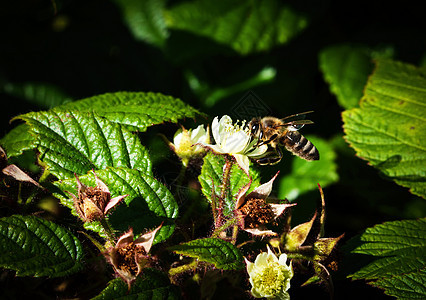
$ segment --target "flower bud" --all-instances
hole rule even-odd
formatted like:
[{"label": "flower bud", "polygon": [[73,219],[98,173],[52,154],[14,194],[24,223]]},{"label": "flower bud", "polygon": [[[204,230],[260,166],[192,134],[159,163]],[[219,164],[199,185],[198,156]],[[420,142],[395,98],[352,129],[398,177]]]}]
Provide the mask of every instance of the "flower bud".
[{"label": "flower bud", "polygon": [[193,158],[199,157],[205,153],[205,150],[200,146],[194,144],[201,143],[209,143],[210,139],[209,132],[204,129],[204,125],[199,125],[196,129],[192,130],[192,129],[187,130],[183,127],[176,132],[174,136],[173,143],[168,143],[171,148],[182,161],[183,165],[187,166],[190,160]]}]

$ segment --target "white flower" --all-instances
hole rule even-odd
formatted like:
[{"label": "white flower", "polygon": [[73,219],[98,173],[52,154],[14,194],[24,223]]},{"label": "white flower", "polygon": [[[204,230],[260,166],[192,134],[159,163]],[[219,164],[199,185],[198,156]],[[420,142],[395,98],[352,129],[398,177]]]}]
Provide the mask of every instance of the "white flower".
[{"label": "white flower", "polygon": [[221,154],[228,154],[233,156],[240,167],[247,173],[249,168],[249,161],[248,157],[255,157],[261,155],[266,152],[268,145],[263,145],[256,148],[257,139],[253,139],[248,126],[245,126],[245,121],[240,125],[232,123],[232,120],[229,116],[225,115],[219,120],[216,116],[212,123],[212,131],[213,137],[216,143],[215,145],[205,144],[203,145],[210,148],[215,152]]},{"label": "white flower", "polygon": [[204,130],[204,125],[199,125],[196,129],[192,130],[192,129],[187,130],[183,127],[176,132],[173,139],[173,143],[170,143],[170,146],[175,153],[180,157],[183,163],[186,167],[190,159],[203,154],[205,150],[200,146],[195,144],[210,143],[210,137],[208,131]]},{"label": "white flower", "polygon": [[290,287],[290,281],[293,276],[292,265],[286,265],[287,255],[282,253],[278,259],[268,246],[268,253],[264,252],[258,255],[254,263],[252,263],[245,259],[247,266],[247,271],[250,277],[249,280],[252,286],[251,293],[255,298],[260,298],[264,297],[272,299],[291,299],[287,291]]}]

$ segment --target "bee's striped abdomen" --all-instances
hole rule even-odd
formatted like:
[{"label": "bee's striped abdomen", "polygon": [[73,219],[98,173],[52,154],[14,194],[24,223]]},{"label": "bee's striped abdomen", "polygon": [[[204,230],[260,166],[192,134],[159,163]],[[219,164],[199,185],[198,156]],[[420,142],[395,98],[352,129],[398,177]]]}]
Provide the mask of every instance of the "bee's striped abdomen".
[{"label": "bee's striped abdomen", "polygon": [[301,134],[297,131],[287,131],[287,133],[282,137],[281,142],[285,147],[289,151],[298,156],[306,160],[319,160],[319,153],[315,146],[307,139]]}]

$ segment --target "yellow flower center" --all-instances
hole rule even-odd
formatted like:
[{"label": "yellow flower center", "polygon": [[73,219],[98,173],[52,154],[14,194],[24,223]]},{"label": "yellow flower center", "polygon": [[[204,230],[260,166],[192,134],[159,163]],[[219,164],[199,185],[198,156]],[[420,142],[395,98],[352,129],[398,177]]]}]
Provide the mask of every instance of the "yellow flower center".
[{"label": "yellow flower center", "polygon": [[273,296],[283,292],[287,291],[290,285],[291,273],[289,269],[283,266],[276,262],[269,261],[268,265],[262,268],[259,268],[252,277],[253,286],[261,295],[266,296]]}]

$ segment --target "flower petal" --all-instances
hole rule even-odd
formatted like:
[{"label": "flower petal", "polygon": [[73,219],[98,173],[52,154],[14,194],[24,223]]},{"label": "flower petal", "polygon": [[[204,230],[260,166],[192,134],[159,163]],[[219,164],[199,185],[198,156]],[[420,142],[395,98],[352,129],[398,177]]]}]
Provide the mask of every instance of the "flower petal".
[{"label": "flower petal", "polygon": [[213,120],[212,123],[212,134],[215,142],[218,144],[220,143],[219,127],[219,123],[217,115]]},{"label": "flower petal", "polygon": [[235,208],[238,209],[244,204],[246,198],[245,195],[246,193],[249,189],[252,182],[252,180],[250,177],[250,181],[244,186],[240,189],[236,197],[236,203]]},{"label": "flower petal", "polygon": [[129,243],[133,242],[134,237],[133,230],[131,227],[128,231],[121,236],[120,237],[116,244],[115,248],[119,248],[127,246]]},{"label": "flower petal", "polygon": [[97,186],[101,191],[109,194],[110,193],[109,189],[104,183],[102,180],[100,180],[96,173],[93,170],[93,174],[94,174]]},{"label": "flower petal", "polygon": [[244,257],[245,262],[247,266],[246,265],[247,272],[249,275],[250,277],[250,274],[254,267],[254,263],[253,263],[249,261]]},{"label": "flower petal", "polygon": [[296,203],[292,204],[277,204],[269,203],[269,204],[271,207],[274,214],[274,219],[278,218],[285,210],[287,208],[296,205]]},{"label": "flower petal", "polygon": [[258,147],[256,147],[251,151],[245,154],[248,156],[253,157],[259,156],[263,154],[267,151],[268,147],[267,145],[262,145]]},{"label": "flower petal", "polygon": [[266,267],[268,264],[267,257],[267,253],[265,252],[261,252],[256,258],[254,264],[256,268],[261,267]]},{"label": "flower petal", "polygon": [[181,128],[177,130],[174,136],[173,140],[173,144],[178,148],[182,140],[183,136],[184,132],[183,134],[183,129]]},{"label": "flower petal", "polygon": [[278,171],[275,176],[269,181],[259,186],[252,191],[247,197],[247,198],[251,198],[266,199],[270,194],[272,190],[272,186],[274,181],[278,175],[279,173]]},{"label": "flower petal", "polygon": [[248,175],[249,173],[249,162],[250,164],[248,157],[244,155],[240,154],[233,154],[233,156],[236,160],[237,163],[242,170]]},{"label": "flower petal", "polygon": [[106,214],[109,210],[120,202],[120,201],[130,195],[122,195],[113,198],[109,201],[104,210],[104,214]]},{"label": "flower petal", "polygon": [[158,230],[162,227],[162,224],[159,226],[154,230],[150,232],[146,233],[138,238],[134,241],[135,245],[140,246],[142,246],[145,250],[146,254],[147,253],[149,252],[153,242],[156,234]]},{"label": "flower petal", "polygon": [[225,152],[232,154],[235,153],[243,154],[247,147],[250,140],[250,136],[245,132],[241,130],[239,130],[233,133],[227,133],[226,139],[222,141],[221,145]]},{"label": "flower petal", "polygon": [[282,253],[279,258],[279,261],[278,261],[280,265],[284,265],[287,266],[286,262],[287,260],[287,255],[284,253]]},{"label": "flower petal", "polygon": [[245,231],[257,236],[277,236],[278,234],[272,231],[265,228],[259,227],[255,228],[248,228],[244,229]]}]

